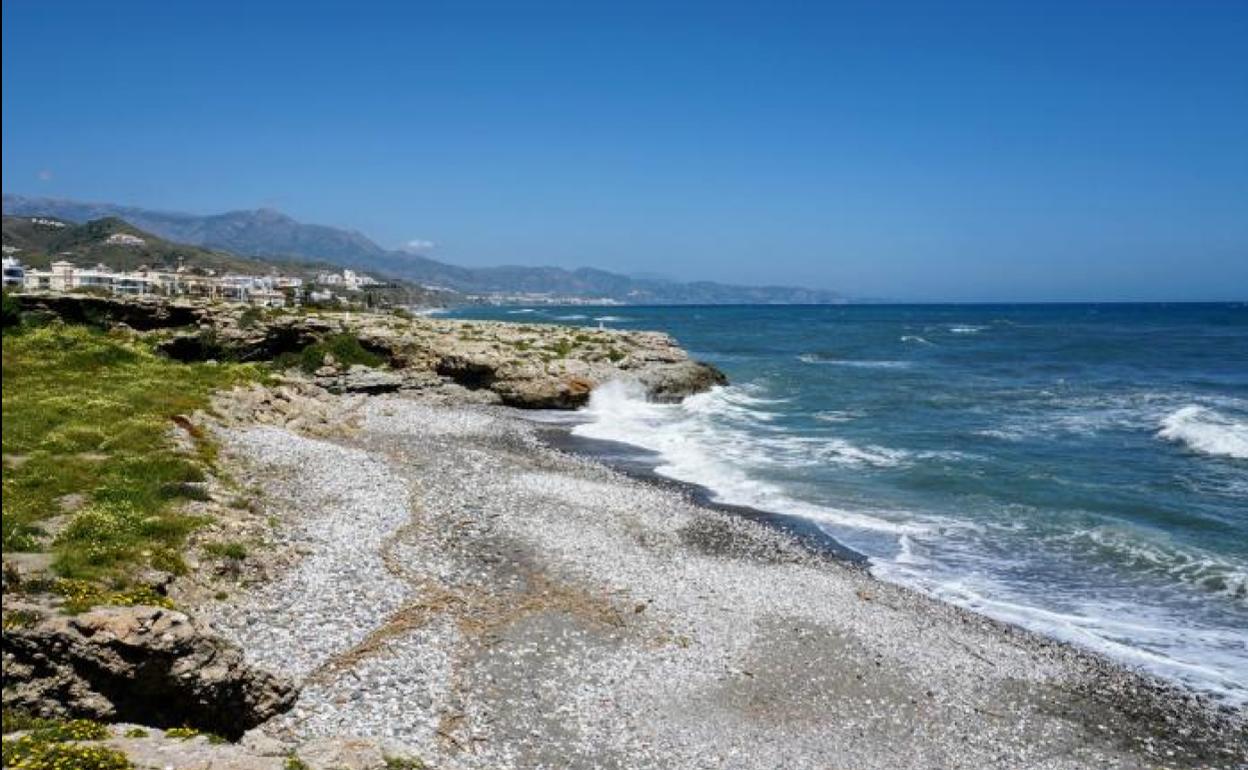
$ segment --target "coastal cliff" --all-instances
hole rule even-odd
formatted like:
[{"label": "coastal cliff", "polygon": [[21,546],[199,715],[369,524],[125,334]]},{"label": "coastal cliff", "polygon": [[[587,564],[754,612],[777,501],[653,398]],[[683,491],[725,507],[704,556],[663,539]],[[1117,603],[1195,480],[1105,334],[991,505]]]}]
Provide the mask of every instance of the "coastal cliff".
[{"label": "coastal cliff", "polygon": [[[319,383],[336,392],[426,391],[453,385],[473,393],[470,400],[526,408],[569,409],[585,404],[595,386],[614,379],[640,382],[654,400],[676,400],[726,382],[725,376],[711,365],[695,361],[667,334],[545,325],[451,320],[376,312],[301,312],[175,300],[104,297],[81,294],[27,294],[17,297],[25,312],[50,314],[68,321],[131,328],[155,338],[157,349],[181,361],[284,361],[301,367]],[[360,364],[324,345],[327,341],[361,347]]]}]

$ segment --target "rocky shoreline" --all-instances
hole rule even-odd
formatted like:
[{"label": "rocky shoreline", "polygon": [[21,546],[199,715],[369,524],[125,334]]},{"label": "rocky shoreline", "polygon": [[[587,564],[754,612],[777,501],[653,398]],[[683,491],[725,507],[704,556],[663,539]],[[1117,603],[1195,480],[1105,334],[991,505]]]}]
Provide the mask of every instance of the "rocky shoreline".
[{"label": "rocky shoreline", "polygon": [[286,745],[348,734],[398,742],[437,767],[1241,767],[1245,716],[1070,647],[932,600],[811,551],[780,531],[699,504],[678,490],[633,479],[590,460],[551,449],[523,416],[498,407],[433,404],[393,394],[357,402],[353,427],[327,441],[271,427],[229,427],[220,436],[231,457],[274,490],[265,508],[309,555],[270,585],[202,610],[258,664],[304,683],[299,703],[256,731]]},{"label": "rocky shoreline", "polygon": [[[575,408],[597,384],[624,377],[643,383],[653,399],[675,399],[724,381],[717,369],[693,361],[666,335],[357,314],[249,314],[236,307],[28,294],[25,311],[133,329],[171,356],[192,360],[271,360],[315,349],[311,367],[216,396],[209,411],[177,417],[174,435],[212,435],[229,485],[208,480],[202,511],[214,521],[195,537],[224,544],[244,538],[252,547],[212,564],[192,562],[190,575],[152,577],[150,596],[163,606],[108,607],[10,628],[10,601],[21,571],[6,558],[5,703],[49,716],[87,716],[115,723],[103,739],[139,768],[520,768],[781,767],[1242,768],[1248,766],[1248,716],[1070,647],[873,579],[860,565],[774,515],[708,505],[695,488],[639,478],[573,452],[516,408]],[[369,366],[339,360],[315,346],[346,335],[371,356]],[[222,744],[199,730],[241,740]]]},{"label": "rocky shoreline", "polygon": [[385,313],[268,310],[234,305],[143,297],[123,298],[85,294],[28,293],[15,296],[26,314],[52,316],[71,322],[131,329],[154,338],[157,349],[178,360],[269,361],[306,352],[318,343],[347,336],[375,361],[368,366],[327,358],[307,367],[317,384],[338,393],[440,392],[445,400],[503,404],[520,408],[574,408],[585,404],[593,387],[614,379],[629,379],[641,383],[655,400],[676,400],[726,382],[725,376],[711,365],[695,361],[667,334],[529,324],[452,320]]}]

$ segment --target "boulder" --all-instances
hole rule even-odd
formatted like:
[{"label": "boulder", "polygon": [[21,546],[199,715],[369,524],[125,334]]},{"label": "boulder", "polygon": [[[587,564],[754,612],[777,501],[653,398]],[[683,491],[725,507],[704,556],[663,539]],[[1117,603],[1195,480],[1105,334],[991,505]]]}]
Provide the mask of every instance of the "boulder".
[{"label": "boulder", "polygon": [[190,726],[232,738],[291,707],[298,695],[294,683],[246,664],[241,650],[182,612],[156,607],[130,607],[102,607],[74,616],[52,615],[27,628],[6,628],[3,633],[3,700],[5,708],[17,708],[48,716],[82,717],[106,721],[129,721],[158,726]]}]

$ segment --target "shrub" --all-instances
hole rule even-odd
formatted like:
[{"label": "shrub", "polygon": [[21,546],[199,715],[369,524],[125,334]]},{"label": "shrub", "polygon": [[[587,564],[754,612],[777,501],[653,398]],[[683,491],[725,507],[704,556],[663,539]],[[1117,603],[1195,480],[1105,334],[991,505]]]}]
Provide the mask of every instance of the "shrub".
[{"label": "shrub", "polygon": [[3,629],[8,630],[8,629],[29,628],[36,624],[40,618],[40,613],[29,610],[17,609],[3,613]]},{"label": "shrub", "polygon": [[21,325],[20,305],[16,298],[11,296],[9,292],[5,291],[2,296],[2,311],[0,311],[0,325],[7,330]]},{"label": "shrub", "polygon": [[238,325],[240,328],[247,329],[257,326],[264,316],[264,312],[261,308],[253,306],[247,306],[240,314],[238,320]]},{"label": "shrub", "polygon": [[246,546],[240,542],[235,541],[233,542],[215,542],[209,543],[204,546],[204,551],[210,555],[218,558],[225,559],[243,560],[247,557],[248,553]]},{"label": "shrub", "polygon": [[25,770],[129,770],[134,766],[122,752],[104,746],[40,741],[32,736],[28,735],[15,739],[3,741],[3,765],[7,768],[21,768]]}]

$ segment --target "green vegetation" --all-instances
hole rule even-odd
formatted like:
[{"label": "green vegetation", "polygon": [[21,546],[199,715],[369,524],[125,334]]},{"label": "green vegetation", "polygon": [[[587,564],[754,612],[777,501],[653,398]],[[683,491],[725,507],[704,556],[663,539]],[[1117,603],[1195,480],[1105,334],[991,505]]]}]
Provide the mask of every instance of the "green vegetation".
[{"label": "green vegetation", "polygon": [[[132,586],[128,576],[146,565],[175,572],[182,568],[180,553],[186,537],[202,521],[179,511],[178,502],[204,496],[198,486],[213,461],[215,450],[203,435],[188,431],[194,452],[178,452],[172,445],[173,417],[206,407],[210,392],[264,376],[263,370],[253,365],[181,364],[158,356],[130,334],[105,332],[56,322],[39,328],[9,328],[3,336],[3,546],[5,551],[52,550],[56,574],[72,580],[57,587],[75,607],[102,600],[117,603],[150,599]],[[61,531],[51,540],[46,529],[51,523]]]},{"label": "green vegetation", "polygon": [[559,358],[567,357],[575,347],[576,343],[570,339],[564,338],[545,346],[545,350],[551,351]]},{"label": "green vegetation", "polygon": [[310,770],[308,765],[296,755],[293,752],[288,754],[283,765],[284,770]]},{"label": "green vegetation", "polygon": [[0,312],[0,319],[2,327],[5,329],[19,325],[21,320],[20,313],[20,305],[15,297],[11,296],[8,291],[4,291],[2,297],[2,312]]},{"label": "green vegetation", "polygon": [[358,337],[347,332],[328,337],[322,341],[309,345],[298,353],[286,353],[274,360],[274,366],[280,369],[297,367],[308,373],[312,373],[323,366],[326,354],[331,355],[336,365],[347,367],[357,364],[373,367],[379,366],[385,363],[385,359],[363,347]]},{"label": "green vegetation", "polygon": [[241,542],[233,541],[231,542],[215,542],[209,543],[204,546],[204,551],[211,556],[222,559],[244,560],[248,554],[247,546]]},{"label": "green vegetation", "polygon": [[147,738],[150,734],[148,730],[140,727],[133,727],[126,730],[124,734],[125,738]]},{"label": "green vegetation", "polygon": [[109,729],[103,724],[89,720],[64,720],[39,718],[24,712],[5,709],[3,713],[3,731],[5,735],[19,731],[27,731],[24,736],[3,740],[3,767],[8,768],[21,768],[25,770],[127,770],[133,766],[122,753],[107,747],[80,743],[103,740],[110,737]]},{"label": "green vegetation", "polygon": [[5,735],[19,731],[32,730],[53,725],[58,721],[38,717],[23,710],[4,708],[2,714],[2,730]]},{"label": "green vegetation", "polygon": [[248,329],[256,326],[265,318],[265,313],[262,308],[254,306],[248,306],[239,314],[238,321],[239,328]]},{"label": "green vegetation", "polygon": [[420,759],[414,758],[385,757],[385,766],[386,770],[427,770],[428,766]]},{"label": "green vegetation", "polygon": [[227,739],[217,734],[203,731],[190,727],[176,727],[165,730],[165,736],[172,739],[181,740],[189,740],[198,737],[203,736],[212,744],[219,744],[226,743]]},{"label": "green vegetation", "polygon": [[141,605],[162,607],[172,609],[175,605],[168,597],[158,593],[148,586],[134,586],[120,590],[109,590],[94,581],[61,578],[52,583],[47,589],[65,598],[65,609],[71,612],[81,612],[98,605],[135,606]]},{"label": "green vegetation", "polygon": [[8,768],[20,768],[24,770],[129,770],[134,766],[121,751],[102,746],[87,744],[40,741],[27,735],[3,742],[3,767]]},{"label": "green vegetation", "polygon": [[3,630],[22,628],[28,628],[36,624],[40,619],[39,613],[30,610],[19,609],[4,612],[3,617]]}]

